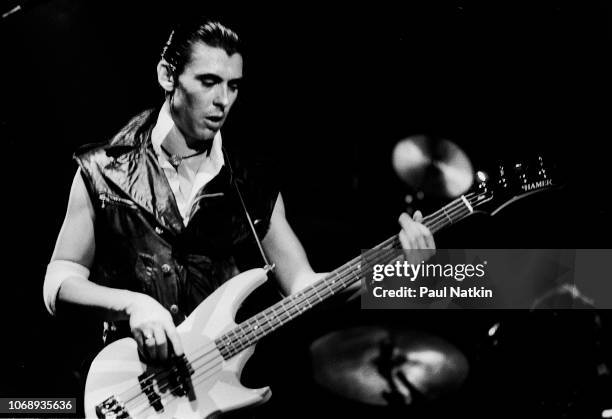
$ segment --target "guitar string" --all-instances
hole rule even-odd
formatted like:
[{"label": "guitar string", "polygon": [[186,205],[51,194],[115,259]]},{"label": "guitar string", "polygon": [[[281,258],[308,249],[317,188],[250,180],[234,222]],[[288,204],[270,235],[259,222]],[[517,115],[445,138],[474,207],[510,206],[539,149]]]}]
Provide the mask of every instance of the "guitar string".
[{"label": "guitar string", "polygon": [[[247,338],[247,342],[246,346],[250,346],[250,339],[249,332],[257,338],[266,333],[266,327],[259,327],[260,325],[259,319],[256,317],[251,319],[244,324],[237,328],[244,335],[239,339]],[[322,300],[321,296],[319,292],[316,287],[313,287],[312,290],[309,290],[301,296],[298,295],[298,299],[304,297],[300,303],[304,303],[304,299],[311,306],[310,300],[315,296]],[[253,325],[254,321],[258,323],[257,327],[259,330],[263,329],[263,332],[257,332],[254,328],[250,330],[248,329]],[[397,244],[397,237],[393,237],[395,238],[388,239],[386,243],[382,243],[379,247],[385,246],[390,242],[394,240]],[[452,216],[456,216],[458,211],[451,211]],[[323,289],[323,295],[327,297],[327,291]],[[275,308],[271,309],[272,313],[276,313]],[[282,308],[286,310],[284,304],[287,302],[283,302]],[[434,224],[434,228],[438,227],[439,223]],[[292,317],[292,314],[288,313],[288,318]],[[296,305],[294,301],[291,301],[292,305]],[[328,277],[325,285],[328,286],[327,281],[330,278]],[[466,212],[463,213],[468,214],[472,211]],[[285,321],[284,319],[281,319],[281,323]],[[298,309],[299,312],[304,310]],[[264,313],[264,317],[266,317],[266,313]],[[261,314],[259,317],[262,318]],[[444,217],[446,218],[446,214]],[[350,263],[346,265],[350,265]],[[335,272],[336,274],[339,272]]]},{"label": "guitar string", "polygon": [[[207,380],[211,376],[210,370],[213,369],[222,364],[223,358],[216,357],[213,359],[205,362],[205,364],[197,367],[197,369],[201,372],[192,378],[193,385],[197,386]],[[143,406],[139,410],[135,411],[135,415],[139,415],[150,408],[153,408],[152,403],[162,402],[166,399],[173,397],[172,391],[179,389],[181,386],[180,384],[169,390],[167,395],[159,395],[153,400],[149,401],[149,399],[143,400]],[[381,255],[375,262],[382,260],[386,260],[386,255]],[[207,367],[204,371],[200,371],[202,367]],[[212,362],[214,362],[213,366],[206,365]],[[131,409],[137,408],[135,407]]]},{"label": "guitar string", "polygon": [[[130,404],[139,403],[138,398],[145,397],[146,401],[149,405],[149,399],[146,393],[147,390],[151,390],[156,385],[152,380],[150,383],[143,387],[136,385],[125,391],[121,395],[125,394],[130,390],[136,389],[138,391],[134,395],[124,401],[123,403],[126,407]],[[198,361],[200,361],[207,356],[213,354],[213,358],[204,362],[204,365],[196,367],[200,368],[210,362],[218,359],[216,352],[216,345],[212,342],[205,344],[204,348],[208,348],[206,353],[198,357]],[[170,381],[160,381],[170,377],[168,376],[173,372],[179,373],[178,369],[175,366],[170,369],[163,370],[167,373],[162,377],[158,377],[154,374],[150,376],[150,380],[156,379],[158,387],[162,384],[168,384]],[[170,390],[171,391],[178,389],[180,385]],[[162,373],[158,373],[157,375],[163,375]],[[190,365],[194,363],[190,363]]]},{"label": "guitar string", "polygon": [[[238,346],[234,345],[233,351],[237,352],[241,352],[243,350],[242,346],[247,346],[251,346],[251,342],[249,338],[248,334],[244,334],[247,340],[247,345],[244,344],[244,339],[232,342],[240,344]],[[312,307],[312,303],[308,300],[315,296],[311,293],[307,293],[311,295],[306,294],[302,296],[306,298],[307,301]],[[324,300],[323,299],[319,292],[313,289],[314,293],[319,298],[319,302]],[[251,332],[252,331],[247,331],[255,335],[255,338],[259,338],[261,333],[255,331]],[[291,314],[289,311],[287,318],[291,318],[295,314],[303,310],[297,309],[295,313]],[[323,289],[323,296],[327,298],[328,291]],[[195,369],[199,371],[202,366],[196,366]],[[267,333],[265,326],[263,326],[264,331],[263,333]],[[285,322],[287,319],[281,319],[281,322]],[[383,255],[380,259],[386,258]],[[200,374],[196,378],[201,376],[204,374]],[[335,293],[332,289],[331,294]],[[273,328],[273,326],[268,329],[269,330]],[[456,211],[454,211],[453,214],[454,216]],[[230,348],[230,355],[232,351]],[[245,330],[240,330],[243,332]]]},{"label": "guitar string", "polygon": [[[215,358],[219,361],[212,366],[206,369],[205,371],[194,377],[194,381],[199,378],[203,377],[203,380],[199,380],[197,384],[195,385],[197,385],[206,380],[210,374],[206,373],[209,371],[214,368],[215,368],[221,364],[223,362],[217,357]],[[397,243],[396,237],[392,237],[392,238],[387,240],[387,243],[391,241]],[[343,277],[339,282],[339,283],[346,282],[345,280],[351,278],[347,277]],[[146,404],[143,411],[147,409],[152,407],[149,402],[149,404]],[[170,392],[174,391],[180,387],[180,385],[170,390]],[[158,399],[160,402],[164,397],[159,396]],[[319,302],[323,301],[323,299],[318,295],[320,299]],[[381,256],[380,259],[387,259],[383,256]],[[259,337],[256,332],[255,334],[255,338]],[[173,394],[167,394],[169,395],[165,398],[173,396],[171,395]],[[251,346],[250,342],[248,341],[248,346]],[[453,215],[457,215],[454,213],[457,211],[453,211]],[[243,343],[243,341],[238,341],[238,343]],[[312,305],[309,301],[309,306],[313,306]],[[467,213],[468,216],[471,212],[471,211]],[[307,299],[313,296],[311,295],[310,297],[306,297]],[[294,313],[299,315],[299,311],[298,309],[298,313]],[[207,361],[208,364],[212,361]],[[314,304],[317,304],[316,300]],[[238,352],[240,352],[244,349],[242,349]],[[349,286],[350,284],[352,282],[349,282]],[[197,367],[198,369],[202,367]],[[331,293],[332,293],[333,296],[333,290]],[[314,285],[318,285],[320,284],[316,284]],[[445,221],[444,224],[446,224]],[[288,316],[291,317],[291,315]],[[340,284],[343,285],[345,284]]]},{"label": "guitar string", "polygon": [[[194,369],[200,373],[196,375],[192,379],[195,385],[196,385],[206,380],[206,376],[203,380],[199,380],[196,384],[196,380],[201,377],[205,376],[208,371],[221,363],[223,361],[217,356],[210,360],[205,361],[203,365],[195,366],[196,362],[202,361],[202,356],[193,361]],[[150,401],[146,395],[142,393],[140,393],[133,398],[125,402],[126,407],[130,404],[138,403],[138,405],[129,408],[131,411],[141,404],[145,402],[145,410],[151,407],[151,403],[163,400],[172,397],[172,391],[178,389],[181,385],[169,390],[170,394],[163,396],[159,396]],[[213,352],[217,347],[213,345],[208,345],[210,348],[209,353]],[[206,365],[214,361],[218,361],[215,365],[211,366]],[[133,400],[138,397],[143,399],[141,400]],[[200,370],[204,367],[208,367],[204,371]],[[242,348],[239,352],[243,350]]]},{"label": "guitar string", "polygon": [[[208,360],[204,364],[197,367],[196,368],[199,374],[195,375],[192,379],[194,385],[197,385],[206,380],[209,376],[208,372],[212,369],[221,364],[222,360],[218,356],[214,358],[216,359]],[[142,413],[148,409],[153,407],[152,404],[165,399],[172,397],[172,391],[180,387],[178,385],[175,389],[170,389],[168,394],[164,396],[160,395],[152,400],[147,399],[145,400],[139,400],[136,402],[142,402],[137,406],[130,407],[130,414],[134,414],[138,415]],[[133,410],[139,407],[138,406],[145,406],[140,408],[140,410]],[[216,362],[212,366],[208,365],[212,362]],[[202,371],[202,367],[207,367],[206,369]]]},{"label": "guitar string", "polygon": [[[198,375],[194,377],[194,383],[198,380],[196,385],[204,381],[208,378],[208,373],[207,375],[205,371],[204,373]],[[381,260],[387,260],[388,258],[384,255],[380,255],[373,261],[369,261],[368,265],[371,265]],[[351,278],[344,276],[346,277],[342,278],[338,281],[340,285],[344,286],[344,282],[348,282],[346,280]],[[317,304],[319,302],[323,301],[323,299],[315,290],[315,294],[319,297],[319,301],[314,301],[314,304]],[[244,340],[242,339],[237,342],[240,346],[244,346]],[[397,241],[395,236],[389,240],[386,241],[388,242]],[[255,338],[261,337],[256,333],[258,332],[252,332],[255,334]],[[247,345],[245,346],[251,346],[250,342],[247,338]],[[453,211],[452,214],[453,216],[457,215],[457,211]],[[236,348],[233,349],[237,349],[237,352],[240,352],[244,349]],[[306,299],[313,297],[314,295],[310,294],[312,295],[306,297]],[[299,308],[295,314],[297,314],[301,311]],[[287,313],[289,314],[289,318],[291,317],[291,313]],[[324,294],[327,291],[323,290]],[[311,305],[312,307],[312,305],[309,301],[309,305]],[[251,332],[252,331],[247,331],[247,333]],[[198,381],[199,378],[204,378],[199,380]],[[319,284],[321,283],[317,284],[315,285],[321,285]],[[333,296],[333,291],[331,293]],[[470,212],[465,213],[469,214]]]},{"label": "guitar string", "polygon": [[[268,321],[268,314],[276,314],[277,308],[281,308],[286,311],[285,305],[294,306],[305,302],[311,305],[310,301],[314,298],[323,299],[321,293],[326,299],[329,295],[327,290],[317,285],[323,285],[329,288],[329,278],[333,275],[329,275],[319,284],[313,284],[313,286],[305,290],[301,294],[296,294],[293,299],[288,299],[279,303],[278,307],[274,306],[263,312],[249,319],[232,331],[232,334],[241,334],[240,339],[247,338],[247,346],[251,345],[250,338],[254,334],[256,339],[267,332],[265,326],[260,325],[262,321],[265,325]],[[346,264],[340,269],[331,273],[337,276],[345,275],[347,270],[354,270],[353,264],[361,258],[357,258]],[[396,236],[380,244],[377,248],[385,247],[394,242],[399,243]],[[457,215],[456,209],[450,212],[453,216]],[[289,312],[287,318],[294,317]],[[299,313],[305,309],[298,309]],[[439,218],[446,218],[446,215]],[[285,319],[281,319],[282,324]],[[229,342],[232,343],[232,338]],[[257,332],[263,330],[263,332]]]},{"label": "guitar string", "polygon": [[[175,387],[168,390],[168,394],[164,396],[160,395],[155,399],[150,401],[147,396],[146,400],[142,400],[140,404],[128,409],[127,408],[130,417],[137,417],[149,409],[154,408],[151,404],[159,402],[165,407],[163,403],[166,399],[174,397],[176,399],[172,393],[176,390],[180,389],[183,386],[180,384]],[[208,379],[211,375],[217,373],[216,369],[222,365],[223,361],[223,357],[215,357],[215,359],[207,362],[209,364],[214,361],[213,365],[208,366],[203,372],[195,377],[194,378],[206,377],[195,384],[195,379],[192,379],[193,387],[197,386]]]},{"label": "guitar string", "polygon": [[[229,342],[223,342],[223,339],[218,339],[219,342],[230,348],[229,353],[238,353],[245,349],[241,347],[244,347],[252,346],[251,337],[255,340],[268,333],[272,329],[281,325],[301,312],[305,311],[305,308],[299,309],[293,313],[288,313],[284,306],[285,300],[281,306],[287,315],[286,319],[280,316],[279,325],[277,326],[272,325],[268,328],[266,328],[266,324],[269,320],[264,312],[264,316],[267,322],[261,327],[260,319],[256,316],[250,319],[242,325],[233,330],[234,338],[230,338],[227,332],[225,337]],[[307,292],[300,296],[299,296],[297,304],[293,300],[294,306],[307,302],[310,307],[312,307],[311,299],[316,295],[319,299],[319,303],[334,293],[334,291],[328,292],[328,290],[324,289],[322,295],[316,288],[318,287],[311,287]],[[439,219],[444,222],[448,215],[448,211],[444,211],[444,208],[456,207],[457,205],[462,203],[460,198],[450,204],[449,204],[440,211],[440,215],[436,217],[434,212],[434,217],[424,217],[423,222]],[[157,378],[158,382],[164,379],[177,368],[173,368],[169,371],[167,370],[163,372],[147,377],[147,379]],[[384,246],[385,247],[390,243],[397,242],[397,235],[376,246],[379,248]],[[192,366],[203,357],[212,351],[207,351],[209,352],[199,356],[191,363]],[[340,270],[335,274],[338,276],[347,273]],[[455,217],[457,208],[454,208],[450,213]],[[256,328],[252,327],[253,320],[258,323]],[[129,401],[143,393],[139,391],[137,395],[129,399]],[[239,331],[242,336],[238,336],[236,329],[240,329]],[[275,308],[271,314],[277,314]],[[145,389],[155,384],[151,383],[150,385],[145,387]],[[329,284],[325,283],[325,287],[329,287]],[[259,333],[254,329],[260,329]],[[201,367],[194,367],[196,370]],[[246,338],[246,344],[243,342]]]},{"label": "guitar string", "polygon": [[[267,333],[265,326],[259,327],[261,325],[259,320],[257,317],[250,319],[245,324],[238,328],[244,336],[240,338],[246,337],[247,342],[246,346],[250,346],[250,335],[254,335],[254,339],[258,338],[262,335]],[[305,302],[312,306],[311,300],[318,298],[319,302],[328,297],[329,295],[328,291],[324,288],[313,286],[312,289],[306,289],[303,296],[297,295],[297,299],[300,300],[299,304],[303,304]],[[391,244],[399,244],[399,241],[396,235],[382,243],[377,247],[383,248]],[[453,216],[458,215],[456,210],[449,213]],[[251,325],[256,322],[257,330]],[[351,266],[353,263],[350,262],[344,266]],[[291,305],[293,306],[297,305],[292,300]],[[292,314],[288,313],[288,318],[292,318]],[[303,309],[298,308],[297,310],[298,312],[303,311]],[[282,319],[281,318],[280,322],[282,323],[286,320]],[[433,224],[435,228],[438,224]],[[328,282],[329,276],[325,282]],[[352,262],[360,260],[356,259]],[[262,329],[264,331],[257,332]],[[352,267],[347,269],[353,269]],[[337,275],[341,277],[341,274]],[[276,310],[271,310],[274,312]],[[333,294],[333,291],[330,293]],[[466,214],[469,212],[465,212]],[[283,305],[285,304],[283,301]],[[265,312],[264,315],[265,318]]]},{"label": "guitar string", "polygon": [[[206,375],[206,371],[207,371],[212,367],[208,368],[204,371],[204,373],[197,374],[194,378],[194,382],[200,377]],[[376,259],[380,259],[379,260],[371,261],[370,264],[373,263],[377,262],[381,260],[387,259],[385,255],[381,255]],[[205,365],[197,366],[195,366],[195,361],[193,362],[196,371],[200,372],[201,368],[206,365],[209,361],[205,362]],[[242,341],[234,342],[235,343],[239,343],[240,346],[245,346],[243,339]],[[346,279],[350,279],[345,277],[342,281],[339,281],[339,282],[341,286],[343,282],[347,282]],[[245,336],[247,337],[247,342],[248,342],[246,346],[251,346],[250,343],[249,336]],[[171,395],[167,395],[169,396],[162,396],[162,398],[161,398],[159,397],[155,398],[160,400],[167,397],[171,397]],[[255,333],[255,337],[259,337],[258,333],[256,331]],[[324,300],[319,296],[319,302]],[[301,311],[303,311],[299,309],[293,314],[297,314],[297,312]],[[292,317],[291,313],[286,313],[289,314],[288,318]],[[240,348],[237,352],[240,352],[244,349]],[[306,298],[311,298],[312,296],[311,294],[310,296],[306,296]],[[309,306],[310,304],[312,307],[312,303],[309,302]],[[282,322],[286,321],[282,318]],[[271,328],[267,330],[269,330],[273,328],[272,326]],[[230,349],[230,355],[231,353],[231,347]],[[239,348],[235,348],[233,349],[237,349]],[[333,295],[333,290],[332,293]]]},{"label": "guitar string", "polygon": [[[262,317],[261,316],[255,316],[233,330],[231,332],[235,335],[234,338],[226,337],[230,342],[225,342],[221,339],[216,339],[219,341],[225,346],[233,347],[235,353],[238,353],[245,349],[241,347],[248,347],[252,345],[250,338],[258,339],[276,327],[273,325],[266,329],[266,323],[261,327],[260,320],[256,317]],[[430,228],[434,229],[439,224],[445,224],[449,214],[448,210],[452,207],[456,207],[449,212],[453,216],[457,216],[457,209],[461,209],[463,203],[460,198],[457,199],[428,217],[424,217],[423,222],[429,224],[430,221],[433,221]],[[294,307],[307,302],[310,309],[312,306],[311,299],[316,295],[320,301],[314,303],[315,304],[322,301],[327,298],[335,292],[324,289],[322,294],[313,286],[308,289],[297,298],[297,301],[292,301]],[[280,318],[278,327],[298,314],[306,310],[305,308],[299,309],[293,313],[288,313],[284,306],[287,301],[283,301],[282,308],[288,316],[283,318],[276,313],[276,309],[265,311],[273,311],[269,314],[274,314]],[[174,366],[171,370],[166,370],[162,372],[151,375],[144,379],[153,379],[162,380],[168,377],[168,375],[177,370]],[[396,244],[398,241],[397,236],[393,236],[377,246],[378,249],[387,247],[390,244]],[[335,272],[336,276],[346,275],[346,267],[352,271],[351,263],[349,262],[342,267],[345,269],[341,269]],[[217,348],[216,347],[201,355],[197,356],[190,364],[194,366],[196,362]],[[261,331],[258,332],[252,328],[253,320],[257,322],[257,329]],[[143,393],[138,391],[138,394],[130,399],[126,404],[132,401],[134,398]],[[142,390],[147,389],[155,384],[151,383]],[[269,322],[268,316],[264,313],[265,321]],[[236,329],[240,329],[239,331],[242,336],[238,336]],[[321,285],[328,278],[326,278],[319,284],[314,285]],[[328,288],[330,284],[325,283],[326,288]],[[247,341],[245,346],[244,339]],[[201,367],[195,367],[196,370]],[[235,347],[237,343],[239,347]],[[229,336],[229,333],[224,334]],[[230,354],[232,351],[230,348]],[[461,208],[456,208],[458,206]]]},{"label": "guitar string", "polygon": [[[253,334],[253,338],[257,340],[274,328],[278,327],[294,317],[296,315],[306,310],[306,308],[299,309],[299,307],[295,313],[288,313],[283,304],[288,301],[283,301],[282,307],[288,317],[285,319],[281,317],[277,326],[272,325],[271,327],[266,330],[266,324],[263,326],[260,325],[259,319],[255,316],[234,329],[232,334],[236,335],[233,339],[230,338],[228,343],[223,342],[220,338],[216,341],[220,341],[223,345],[232,347],[229,352],[231,353],[233,348],[237,354],[238,353],[252,345],[250,338]],[[459,214],[456,213],[466,209],[460,204],[463,204],[461,197],[431,215],[423,218],[423,223],[426,223],[430,225],[430,229],[435,230],[440,226],[446,224],[448,218],[451,222],[455,222],[451,218]],[[320,301],[314,303],[317,304],[335,293],[335,291],[329,291],[324,288],[322,294],[313,286],[308,289],[297,298],[298,301],[292,301],[294,307],[307,302],[310,309],[313,305],[310,300],[316,295]],[[162,380],[175,370],[177,368],[173,368],[169,371],[167,370],[160,373],[153,374],[145,379],[153,379]],[[396,235],[379,244],[376,248],[385,248],[392,243],[395,244],[399,241]],[[194,366],[197,361],[201,361],[203,357],[213,352],[217,345],[213,348],[211,344],[211,349],[203,354],[196,357],[190,364]],[[346,265],[351,265],[350,262],[342,266],[344,269],[335,272],[336,276],[345,275],[347,268],[353,268]],[[252,328],[253,319],[258,323],[256,329],[261,330],[258,332]],[[325,278],[319,283],[313,285],[321,285],[329,278]],[[242,336],[237,336],[236,330],[239,329]],[[467,195],[468,199],[472,202],[472,196]],[[203,366],[198,366],[193,369],[197,370]],[[145,388],[155,385],[152,382],[150,385],[145,387]],[[274,309],[271,314],[276,314],[276,310]],[[329,288],[329,284],[325,283],[325,287]],[[450,212],[448,211],[451,207],[455,207]],[[246,337],[246,345],[243,343]],[[126,404],[132,401],[132,397]],[[235,347],[237,343],[239,347]],[[471,210],[467,214],[471,213]],[[265,319],[269,322],[269,319]],[[247,326],[246,330],[244,326]],[[246,348],[242,348],[243,345]],[[139,394],[143,394],[141,391]],[[224,334],[229,335],[229,333]],[[209,362],[208,360],[205,364]]]},{"label": "guitar string", "polygon": [[[262,327],[259,319],[263,314],[261,314],[248,320],[234,330],[239,329],[243,336],[239,337],[239,339],[243,339],[246,337],[247,342],[246,346],[250,346],[251,343],[249,334],[254,335],[255,340],[261,336],[266,334],[270,329],[266,330],[265,323]],[[298,299],[303,299],[299,303],[307,302],[310,305],[312,305],[310,301],[314,298],[318,298],[319,302],[329,296],[327,290],[323,289],[323,298],[319,291],[321,287],[317,291],[317,287],[313,286],[311,289],[307,289],[303,296],[297,295]],[[389,245],[390,243],[399,244],[397,236],[395,236],[376,246],[380,248]],[[445,219],[443,223],[433,223],[433,229],[436,229],[446,223]],[[456,218],[458,210],[453,210],[449,214]],[[471,212],[468,207],[467,211],[463,209],[464,215],[469,215]],[[325,286],[328,287],[328,282],[329,276],[325,280]],[[356,259],[355,260],[346,264],[345,266],[353,264]],[[267,316],[265,311],[263,316],[267,322]],[[276,313],[274,306],[270,311]],[[288,313],[288,318],[290,318],[294,315]],[[295,302],[291,301],[291,305],[296,306]],[[304,310],[298,308],[298,312],[299,312]],[[285,320],[281,318],[281,322],[282,324]],[[286,301],[282,302],[283,308]],[[256,330],[263,330],[263,332],[259,332]],[[447,218],[446,213],[443,218]],[[254,328],[253,323],[257,323]],[[472,203],[476,203],[475,199]],[[229,343],[236,343],[232,342]]]},{"label": "guitar string", "polygon": [[[207,379],[209,374],[206,373],[211,369],[214,368],[219,365],[222,361],[220,360],[212,366],[208,368],[203,372],[202,372],[194,377],[194,382],[199,378],[203,377],[203,380],[199,380],[196,384],[197,385]],[[160,396],[156,397],[160,401],[164,398],[172,397],[172,394],[168,394],[166,397]],[[307,296],[306,295],[306,300],[309,304],[310,307],[312,307],[312,303],[311,302],[307,300],[314,296],[313,295]],[[244,344],[244,340],[242,339],[237,342],[241,346],[245,346]],[[323,301],[324,299],[315,291],[315,295],[316,293],[319,298],[319,302]],[[251,343],[247,336],[247,343],[246,347],[251,346]],[[145,410],[151,407],[149,402],[145,406]],[[255,338],[259,338],[261,336],[256,333],[258,332],[254,332],[255,336]],[[387,241],[393,241],[397,242],[397,240],[392,240],[396,238],[392,236],[391,240],[388,239]],[[174,389],[170,390],[170,393],[174,390],[179,388],[181,386],[179,385]],[[237,353],[241,352],[245,348],[240,348],[237,352]],[[348,278],[344,277],[341,281],[338,282],[345,282],[347,281],[342,281]],[[299,312],[304,310],[302,310],[298,309],[296,314],[299,314]],[[380,259],[388,259],[383,256],[381,256]],[[198,370],[203,367],[201,366],[195,368]],[[455,215],[456,211],[453,211],[452,214]],[[293,316],[289,313],[289,318],[290,318]],[[212,361],[208,361],[204,364],[210,363]],[[247,330],[247,334],[248,333],[252,331]],[[315,301],[315,304],[319,303]],[[271,327],[272,330],[275,327]],[[220,359],[217,356],[216,359]],[[333,291],[331,293],[333,296]],[[237,348],[232,348],[235,349],[239,349]],[[304,301],[300,302],[301,303]]]},{"label": "guitar string", "polygon": [[[258,323],[254,326],[260,330],[261,321],[266,322],[270,313],[276,315],[277,308],[281,308],[286,311],[285,305],[294,305],[295,301],[300,299],[300,294],[293,296],[296,298],[283,300],[278,306],[271,307],[250,319],[235,329],[227,333],[226,336],[222,336],[220,340],[229,339],[230,343],[235,338],[231,336],[241,332],[243,333],[251,327],[253,323]],[[457,216],[457,206],[461,207],[463,204],[462,198],[459,198],[447,206],[446,214],[442,214],[443,211],[432,218],[426,219],[429,221],[439,219],[444,221],[448,216],[449,212],[452,216]],[[353,264],[360,259],[359,257],[347,263],[342,267],[332,273],[337,276],[345,274],[347,270],[354,270]],[[312,287],[306,290],[303,296],[308,299],[314,296],[320,297],[320,287]],[[385,248],[394,241],[398,244],[397,236],[395,236],[378,245],[375,249]],[[330,275],[323,280],[326,287],[329,287],[329,278],[333,275]],[[438,226],[434,222],[434,227]],[[452,206],[456,207],[451,210]]]},{"label": "guitar string", "polygon": [[[254,317],[248,320],[232,331],[232,334],[241,334],[238,339],[230,339],[230,345],[246,338],[247,342],[245,346],[250,346],[251,342],[250,338],[254,335],[254,340],[267,333],[271,328],[266,329],[266,323],[269,321],[267,313],[274,314],[277,318],[276,307],[272,307],[261,314]],[[302,295],[296,295],[296,299],[283,301],[280,306],[283,310],[287,311],[284,306],[289,303],[292,306],[297,306],[295,300],[301,300],[298,304],[306,302],[310,305],[313,298],[318,298],[320,301],[329,296],[329,291],[317,285],[324,285],[329,288],[329,281],[330,275],[322,282],[305,291]],[[469,215],[472,211],[463,207],[463,211],[459,211],[456,208],[452,211],[448,212],[442,217],[437,217],[444,222],[435,222],[432,224],[434,231],[446,222],[447,214],[456,217],[459,213],[463,212],[463,215]],[[346,269],[333,272],[338,276],[345,274],[347,269],[352,270],[352,264],[359,259],[357,258],[345,265]],[[395,236],[377,246],[379,248],[388,246],[391,243],[398,244],[397,236]],[[279,323],[284,323],[286,320],[282,316]],[[293,317],[293,314],[287,312],[287,318]],[[472,202],[476,206],[477,201],[475,198]],[[303,311],[303,309],[298,308],[297,312]],[[261,325],[261,321],[264,321],[264,326]],[[223,336],[220,340],[223,344]],[[253,323],[257,323],[254,328]]]}]

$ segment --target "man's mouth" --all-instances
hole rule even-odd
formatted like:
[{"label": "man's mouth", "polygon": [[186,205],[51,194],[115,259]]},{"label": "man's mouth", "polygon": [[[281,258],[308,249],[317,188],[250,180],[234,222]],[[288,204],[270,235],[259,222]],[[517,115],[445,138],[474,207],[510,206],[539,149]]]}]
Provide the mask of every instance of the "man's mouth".
[{"label": "man's mouth", "polygon": [[212,122],[214,123],[218,123],[222,121],[223,119],[223,115],[210,115],[206,117],[207,120]]}]

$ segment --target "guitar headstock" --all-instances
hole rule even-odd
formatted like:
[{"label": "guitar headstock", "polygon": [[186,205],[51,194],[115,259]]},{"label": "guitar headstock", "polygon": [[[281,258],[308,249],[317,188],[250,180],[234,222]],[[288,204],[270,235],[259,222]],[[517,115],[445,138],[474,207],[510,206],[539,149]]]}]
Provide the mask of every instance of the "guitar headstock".
[{"label": "guitar headstock", "polygon": [[494,215],[508,205],[527,196],[541,192],[554,189],[562,186],[554,167],[548,166],[541,155],[532,159],[511,164],[499,164],[494,174],[490,176],[480,171],[476,173],[474,189],[465,196],[475,211]]}]

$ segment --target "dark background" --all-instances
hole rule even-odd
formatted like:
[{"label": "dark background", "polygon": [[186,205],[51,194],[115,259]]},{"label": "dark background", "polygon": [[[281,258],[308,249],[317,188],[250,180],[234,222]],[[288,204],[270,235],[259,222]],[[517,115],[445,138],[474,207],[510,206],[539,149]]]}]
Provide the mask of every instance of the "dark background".
[{"label": "dark background", "polygon": [[[438,247],[608,248],[610,228],[609,184],[610,148],[611,46],[610,5],[604,1],[422,1],[395,7],[378,1],[342,7],[323,2],[219,7],[172,3],[55,0],[26,2],[24,10],[0,21],[1,73],[0,137],[3,145],[5,274],[2,352],[6,374],[0,383],[1,395],[22,396],[76,395],[77,387],[66,366],[71,347],[78,345],[78,332],[59,325],[45,312],[41,292],[44,275],[64,213],[75,165],[70,156],[78,145],[106,140],[137,112],[160,105],[163,99],[156,81],[155,65],[174,19],[198,9],[223,18],[246,39],[245,66],[246,82],[223,135],[235,147],[277,161],[289,217],[316,270],[330,270],[397,231],[396,218],[405,207],[404,196],[409,191],[397,178],[390,167],[392,146],[409,135],[423,133],[451,139],[466,151],[476,168],[493,168],[497,162],[543,153],[567,180],[566,189],[521,201],[492,219],[476,216],[436,236]],[[587,353],[577,363],[578,375],[591,370],[596,336],[592,314],[539,315],[537,321],[527,313],[439,313],[393,312],[364,314],[350,306],[325,313],[325,327],[315,315],[301,322],[307,333],[291,327],[263,344],[260,366],[289,351],[303,364],[309,341],[328,330],[366,322],[418,327],[443,335],[487,367],[467,386],[457,407],[469,399],[478,405],[509,394],[502,378],[511,369],[499,353],[513,353],[512,362],[545,381],[561,370],[566,371],[568,394],[561,392],[559,409],[583,396],[572,393],[577,382],[563,363],[569,342],[578,334],[585,344],[572,353]],[[338,401],[315,392],[306,367],[284,374],[268,377],[320,395],[311,405],[321,407]],[[498,352],[486,350],[486,329],[499,320],[507,326],[506,345]],[[519,398],[530,412],[551,408],[546,395]],[[427,212],[444,202],[426,198],[419,206]],[[560,331],[544,344],[541,331]],[[524,388],[523,378],[512,377],[512,387]],[[277,405],[293,398],[281,390]],[[486,384],[495,379],[497,392]],[[5,2],[2,12],[17,3]]]}]

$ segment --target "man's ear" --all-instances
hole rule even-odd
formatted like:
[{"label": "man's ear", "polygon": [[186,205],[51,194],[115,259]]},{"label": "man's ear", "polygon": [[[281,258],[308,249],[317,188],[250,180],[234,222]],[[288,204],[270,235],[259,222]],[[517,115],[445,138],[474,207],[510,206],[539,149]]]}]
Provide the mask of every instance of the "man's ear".
[{"label": "man's ear", "polygon": [[174,77],[173,66],[163,59],[158,62],[157,69],[158,82],[164,91],[168,93],[172,92],[174,89]]}]

